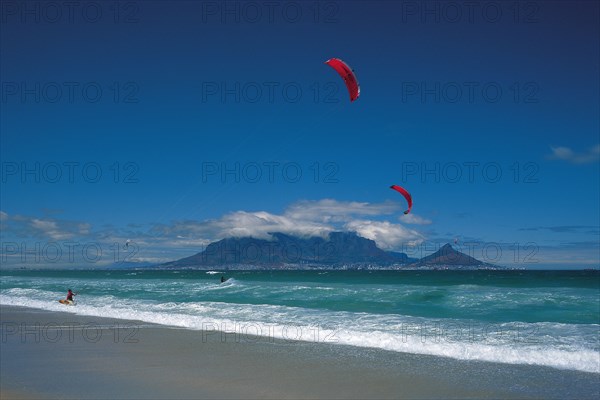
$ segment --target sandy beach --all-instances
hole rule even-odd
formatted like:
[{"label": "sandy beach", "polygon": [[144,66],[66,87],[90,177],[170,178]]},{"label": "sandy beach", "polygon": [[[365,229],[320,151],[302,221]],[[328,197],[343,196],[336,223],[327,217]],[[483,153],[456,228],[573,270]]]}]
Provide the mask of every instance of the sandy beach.
[{"label": "sandy beach", "polygon": [[440,357],[423,356],[320,343],[283,341],[267,338],[171,328],[142,322],[90,317],[25,308],[1,306],[1,381],[2,399],[41,398],[149,399],[194,398],[242,399],[249,398],[373,398],[571,398],[594,397],[599,392],[598,375],[543,367],[459,361]]}]

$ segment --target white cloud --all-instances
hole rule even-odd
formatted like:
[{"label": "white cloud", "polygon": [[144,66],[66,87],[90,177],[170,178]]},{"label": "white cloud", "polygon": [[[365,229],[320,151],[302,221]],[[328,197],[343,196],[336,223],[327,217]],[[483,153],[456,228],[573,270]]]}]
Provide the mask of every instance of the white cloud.
[{"label": "white cloud", "polygon": [[364,202],[344,202],[331,199],[324,199],[316,201],[300,201],[292,204],[281,214],[275,214],[264,211],[238,211],[226,214],[217,219],[201,221],[177,221],[169,225],[154,226],[153,235],[164,239],[169,238],[172,246],[193,246],[197,244],[203,245],[228,237],[251,237],[269,240],[273,238],[269,233],[278,232],[298,237],[319,236],[326,238],[330,232],[348,230],[356,232],[360,236],[375,240],[377,244],[388,249],[421,241],[423,236],[415,231],[404,227],[401,223],[427,224],[432,222],[417,216],[403,216],[398,223],[370,220],[388,214],[401,213],[401,203],[390,202],[375,204]]},{"label": "white cloud", "polygon": [[316,201],[300,201],[293,204],[287,208],[284,214],[291,218],[299,220],[306,220],[326,222],[335,222],[346,221],[350,219],[354,216],[375,216],[391,214],[400,210],[400,204],[395,202],[388,202],[376,204],[372,204],[367,202],[344,202],[331,199],[324,199]]},{"label": "white cloud", "polygon": [[600,158],[600,144],[593,146],[586,151],[581,153],[576,153],[571,149],[567,147],[552,147],[552,154],[547,157],[550,159],[559,160],[563,160],[575,164],[581,164],[597,162]]},{"label": "white cloud", "polygon": [[52,220],[45,220],[33,218],[30,222],[30,226],[39,232],[48,237],[54,240],[64,240],[72,238],[74,235],[73,233],[63,230],[59,229],[57,222]]},{"label": "white cloud", "polygon": [[2,233],[4,237],[9,237],[14,236],[22,238],[26,237],[56,241],[70,240],[76,238],[84,238],[88,239],[92,232],[91,224],[83,222],[79,222],[61,219],[27,216],[15,214],[9,217],[7,213],[0,211],[0,222],[10,221],[10,225],[3,226]]},{"label": "white cloud", "polygon": [[249,236],[264,239],[272,239],[271,232],[280,232],[296,236],[326,236],[330,232],[334,230],[333,226],[313,221],[297,219],[286,215],[276,215],[264,211],[254,212],[239,211],[229,213],[218,219],[202,221],[179,221],[170,226],[164,225],[157,229],[157,233],[169,236],[174,234],[178,238],[189,240],[202,240],[209,242],[227,237],[242,237]]},{"label": "white cloud", "polygon": [[424,237],[416,231],[408,229],[398,224],[393,224],[387,221],[356,220],[347,223],[344,227],[348,230],[356,232],[358,235],[368,239],[374,240],[380,248],[387,250],[402,248],[402,245],[413,246],[417,245],[423,241]]},{"label": "white cloud", "polygon": [[303,220],[285,215],[275,215],[264,211],[258,212],[249,212],[239,211],[237,212],[228,214],[222,218],[219,224],[221,229],[219,233],[222,236],[231,236],[236,237],[249,236],[266,239],[270,238],[269,232],[281,232],[296,236],[325,236],[334,229],[332,226],[308,220]]},{"label": "white cloud", "polygon": [[424,218],[421,217],[411,213],[405,215],[403,215],[399,217],[400,222],[407,224],[422,225],[429,225],[433,222],[431,220]]},{"label": "white cloud", "polygon": [[90,233],[91,225],[92,224],[86,223],[81,223],[77,225],[79,235],[87,235]]}]

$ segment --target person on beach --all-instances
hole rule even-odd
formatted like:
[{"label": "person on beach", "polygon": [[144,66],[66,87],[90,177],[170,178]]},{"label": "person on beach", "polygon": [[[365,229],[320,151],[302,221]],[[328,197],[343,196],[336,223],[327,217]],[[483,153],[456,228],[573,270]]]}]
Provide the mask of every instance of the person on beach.
[{"label": "person on beach", "polygon": [[68,289],[68,292],[66,298],[67,301],[74,302],[74,301],[73,297],[77,295],[76,293],[73,293],[71,289]]}]

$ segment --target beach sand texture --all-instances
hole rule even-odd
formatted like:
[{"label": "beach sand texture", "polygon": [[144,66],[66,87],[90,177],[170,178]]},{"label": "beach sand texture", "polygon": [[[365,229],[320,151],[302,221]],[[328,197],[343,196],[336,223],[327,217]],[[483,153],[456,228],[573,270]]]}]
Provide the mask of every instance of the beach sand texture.
[{"label": "beach sand texture", "polygon": [[[2,399],[43,398],[145,399],[206,398],[224,399],[275,398],[289,399],[308,398],[340,399],[345,398],[381,399],[388,398],[424,399],[473,398],[573,398],[588,393],[591,399],[598,394],[598,375],[543,367],[460,361],[439,357],[416,355],[320,343],[282,341],[267,338],[178,329],[140,322],[82,316],[17,307],[1,306],[2,335],[0,364]],[[568,391],[577,386],[577,392]]]}]

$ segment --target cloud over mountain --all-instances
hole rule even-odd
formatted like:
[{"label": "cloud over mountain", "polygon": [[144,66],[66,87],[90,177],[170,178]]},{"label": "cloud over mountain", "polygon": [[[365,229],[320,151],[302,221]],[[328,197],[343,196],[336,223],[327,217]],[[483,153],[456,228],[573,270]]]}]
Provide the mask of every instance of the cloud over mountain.
[{"label": "cloud over mountain", "polygon": [[[179,238],[205,238],[209,241],[230,237],[251,237],[263,239],[272,239],[270,233],[279,232],[299,237],[321,236],[326,237],[330,232],[342,230],[357,232],[360,236],[373,240],[384,249],[392,249],[403,243],[416,243],[423,240],[423,236],[415,230],[409,229],[398,223],[362,218],[367,217],[377,218],[399,212],[401,205],[391,202],[375,204],[363,202],[346,202],[329,199],[314,201],[300,201],[292,204],[281,214],[276,214],[265,211],[238,211],[226,214],[218,219],[199,221],[178,221],[168,225],[155,226],[154,233],[160,235],[175,235]],[[411,221],[426,221],[416,217]]]}]

